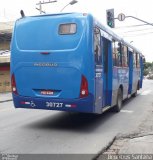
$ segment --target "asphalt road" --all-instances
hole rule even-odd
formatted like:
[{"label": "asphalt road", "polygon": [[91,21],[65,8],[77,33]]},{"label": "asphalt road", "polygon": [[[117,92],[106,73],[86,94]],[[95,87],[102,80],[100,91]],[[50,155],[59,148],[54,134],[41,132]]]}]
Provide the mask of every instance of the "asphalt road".
[{"label": "asphalt road", "polygon": [[138,94],[136,98],[132,98],[126,101],[120,113],[114,113],[109,111],[101,115],[83,114],[75,113],[71,113],[53,111],[37,110],[19,109],[15,109],[12,102],[8,102],[0,103],[0,153],[30,153],[61,154],[71,154],[69,153],[78,154],[98,154],[102,149],[108,145],[116,135],[121,134],[126,134],[131,133],[136,131],[142,122],[147,116],[150,111],[152,111],[153,97],[153,81],[149,80],[145,80],[144,83],[143,88]]}]

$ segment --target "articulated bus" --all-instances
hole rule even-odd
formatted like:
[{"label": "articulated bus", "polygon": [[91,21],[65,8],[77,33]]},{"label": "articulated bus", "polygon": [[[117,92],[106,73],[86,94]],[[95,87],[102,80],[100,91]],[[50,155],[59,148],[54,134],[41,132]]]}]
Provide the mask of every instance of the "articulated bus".
[{"label": "articulated bus", "polygon": [[12,91],[14,104],[16,108],[42,109],[49,110],[55,110],[73,112],[95,113],[100,114],[112,107],[117,113],[121,109],[123,100],[132,96],[136,96],[138,90],[142,88],[143,72],[143,56],[141,52],[129,43],[115,34],[112,30],[98,22],[91,14],[83,13],[63,13],[61,14],[50,14],[35,16],[24,17],[17,20],[14,27],[11,45],[11,77]]}]

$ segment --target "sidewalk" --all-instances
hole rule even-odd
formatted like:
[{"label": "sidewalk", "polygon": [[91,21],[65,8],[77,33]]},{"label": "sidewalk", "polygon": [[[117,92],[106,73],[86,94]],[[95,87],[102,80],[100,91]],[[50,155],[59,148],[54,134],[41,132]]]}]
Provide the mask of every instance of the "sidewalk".
[{"label": "sidewalk", "polygon": [[[125,155],[130,154],[128,155],[137,154],[153,154],[153,132],[148,132],[150,133],[143,132],[145,133],[134,134],[128,135],[124,137],[117,137],[115,141],[113,143],[103,154],[104,155]],[[97,160],[101,160],[100,158]]]},{"label": "sidewalk", "polygon": [[[146,118],[139,127],[138,133],[134,135],[130,135],[124,138],[118,140],[121,141],[122,139],[123,144],[118,153],[121,154],[153,154],[153,111],[150,111],[150,112]],[[152,158],[153,160],[153,155]]]},{"label": "sidewalk", "polygon": [[12,93],[10,92],[6,92],[8,93],[0,93],[0,103],[7,102],[8,101],[12,101]]},{"label": "sidewalk", "polygon": [[124,144],[120,149],[118,154],[153,154],[153,133],[143,133],[145,134],[141,134],[135,137],[130,138],[122,140],[124,143]]},{"label": "sidewalk", "polygon": [[[127,135],[118,135],[101,154],[97,159],[98,160],[103,160],[105,157],[105,160],[110,159],[120,159],[118,158],[127,159],[136,159],[134,160],[141,159],[153,159],[153,118],[153,111],[151,111],[146,118],[141,124],[136,132],[131,133]],[[128,157],[122,157],[126,155]],[[136,156],[137,154],[137,158]],[[144,157],[145,156],[147,157]]]}]

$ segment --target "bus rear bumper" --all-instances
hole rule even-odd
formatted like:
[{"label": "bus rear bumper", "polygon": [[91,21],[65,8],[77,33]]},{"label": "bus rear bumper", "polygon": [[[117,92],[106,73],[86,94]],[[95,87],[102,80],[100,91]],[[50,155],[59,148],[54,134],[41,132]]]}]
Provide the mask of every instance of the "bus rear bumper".
[{"label": "bus rear bumper", "polygon": [[94,99],[93,95],[89,94],[89,96],[85,98],[73,99],[55,99],[47,97],[46,98],[36,97],[26,97],[18,95],[13,94],[13,99],[15,108],[19,108],[36,109],[52,110],[67,111],[74,112],[78,112],[93,113],[94,111]]}]

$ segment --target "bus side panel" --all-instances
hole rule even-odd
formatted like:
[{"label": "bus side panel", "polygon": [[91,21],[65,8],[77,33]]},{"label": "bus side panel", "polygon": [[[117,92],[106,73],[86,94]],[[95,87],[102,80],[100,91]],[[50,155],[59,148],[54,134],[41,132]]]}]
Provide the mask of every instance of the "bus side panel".
[{"label": "bus side panel", "polygon": [[140,60],[140,82],[139,87],[142,88],[143,78],[143,60],[141,55]]},{"label": "bus side panel", "polygon": [[113,69],[113,94],[112,105],[116,105],[117,96],[119,87],[122,86],[123,88],[123,99],[127,98],[128,92],[129,75],[129,69],[124,67],[125,68],[119,67],[114,66]]},{"label": "bus side panel", "polygon": [[112,92],[113,88],[112,90],[113,76],[113,68],[112,53],[112,45],[111,41],[108,41],[108,76],[107,74],[108,78],[108,85],[107,83],[108,87],[107,86],[108,90],[108,96],[107,103],[110,107],[112,104]]},{"label": "bus side panel", "polygon": [[129,81],[129,68],[128,67],[124,67],[123,69],[122,67],[121,81],[121,83],[123,87],[123,99],[126,99],[128,95],[128,91]]},{"label": "bus side panel", "polygon": [[132,93],[135,93],[137,89],[137,86],[140,79],[140,68],[138,68],[134,67],[133,70],[133,80],[132,89]]},{"label": "bus side panel", "polygon": [[113,69],[113,84],[112,97],[112,106],[116,105],[117,93],[119,86],[118,81],[119,83],[118,71],[118,67],[114,66]]},{"label": "bus side panel", "polygon": [[[84,65],[83,72],[87,75],[88,79],[88,83],[90,92],[93,96],[95,99],[95,78],[94,80],[95,72],[94,60],[94,56],[93,51],[94,51],[93,42],[93,18],[90,14],[87,18],[86,23],[86,36],[85,34],[86,43],[82,45],[82,48],[87,48],[85,53],[84,53],[85,55],[83,61],[84,59],[83,63]],[[93,110],[95,113],[95,105],[93,105]]]},{"label": "bus side panel", "polygon": [[95,71],[95,93],[96,91],[95,96],[95,112],[97,113],[101,113],[102,111],[103,96],[103,81],[102,76],[104,73],[103,74],[103,70],[102,66],[96,66]]},{"label": "bus side panel", "polygon": [[132,89],[133,77],[133,58],[132,53],[133,52],[129,51],[129,85],[128,94],[131,94],[132,93]]},{"label": "bus side panel", "polygon": [[88,81],[88,88],[93,97],[92,102],[90,105],[92,109],[92,113],[100,113],[96,111],[95,106],[95,77],[94,79],[95,75],[95,71],[94,58],[94,51],[93,53],[94,49],[93,44],[94,44],[93,35],[93,17],[90,15],[88,15],[86,20],[86,24],[85,39],[85,43],[82,44],[82,51],[83,51],[85,47],[86,49],[87,50],[83,53],[81,53],[85,55],[84,56],[82,64],[83,64],[82,67],[82,72],[85,74]]},{"label": "bus side panel", "polygon": [[103,63],[102,78],[103,87],[100,89],[104,90],[102,92],[102,98],[103,96],[102,102],[103,104],[102,105],[103,107],[110,106],[111,106],[112,102],[112,50],[111,41],[103,37],[102,39],[103,43],[103,56],[102,54],[103,59]]}]

